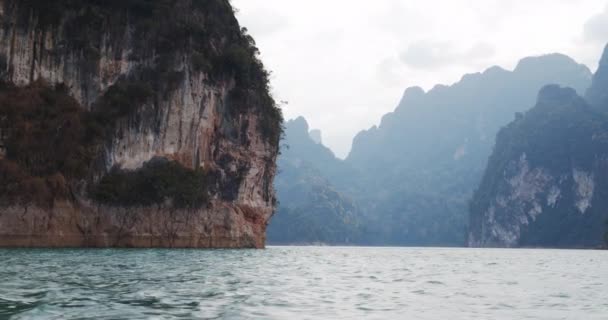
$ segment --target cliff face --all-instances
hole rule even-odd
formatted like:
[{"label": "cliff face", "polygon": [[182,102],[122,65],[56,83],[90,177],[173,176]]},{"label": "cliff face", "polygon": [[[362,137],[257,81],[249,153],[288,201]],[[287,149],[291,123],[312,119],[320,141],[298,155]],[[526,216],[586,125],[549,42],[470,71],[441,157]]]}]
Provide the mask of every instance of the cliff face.
[{"label": "cliff face", "polygon": [[[266,225],[273,212],[274,192],[272,188],[282,116],[268,93],[268,76],[258,59],[253,40],[239,27],[229,3],[225,0],[155,1],[31,1],[0,0],[0,65],[4,82],[0,133],[0,160],[4,165],[4,182],[14,187],[3,189],[0,213],[0,246],[260,247],[264,246]],[[49,101],[47,91],[70,97],[79,105],[83,128],[76,137],[84,142],[74,145],[80,152],[72,158],[42,159],[58,165],[40,170],[21,155],[34,153],[24,148],[23,137],[49,137],[42,133],[34,134],[30,128],[37,121],[14,106],[30,91],[39,92],[46,111],[63,104]],[[34,201],[14,190],[29,190],[6,167],[16,168],[24,176],[43,185],[34,194],[57,189],[50,178],[59,176],[67,195],[46,197],[44,201]],[[175,173],[157,175],[154,168],[177,170],[185,180],[192,178],[193,190],[182,190],[184,181],[174,181]],[[58,122],[57,135],[75,126],[71,121]],[[67,169],[75,158],[82,162],[82,173]],[[71,138],[64,141],[48,138],[47,145],[75,140]],[[157,167],[147,165],[159,161],[168,165]],[[49,152],[42,152],[40,157],[49,157]]]},{"label": "cliff face", "polygon": [[501,130],[497,137],[497,144],[491,157],[483,180],[471,203],[471,216],[468,242],[469,246],[515,247],[526,246],[559,247],[596,247],[602,244],[608,215],[606,209],[608,205],[608,118],[591,107],[574,90],[555,86],[547,86],[540,92],[537,106]]}]

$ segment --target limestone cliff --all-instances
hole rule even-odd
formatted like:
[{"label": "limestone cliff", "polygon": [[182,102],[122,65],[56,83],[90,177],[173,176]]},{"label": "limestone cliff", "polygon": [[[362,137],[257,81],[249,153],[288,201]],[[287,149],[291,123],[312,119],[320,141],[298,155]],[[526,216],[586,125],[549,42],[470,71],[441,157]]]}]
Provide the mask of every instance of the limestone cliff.
[{"label": "limestone cliff", "polygon": [[138,1],[0,0],[0,72],[3,82],[0,94],[0,219],[0,246],[229,247],[264,247],[266,226],[273,212],[275,199],[272,187],[281,129],[281,115],[269,93],[267,73],[258,59],[254,41],[239,26],[228,0]]},{"label": "limestone cliff", "polygon": [[548,86],[540,92],[537,106],[526,113],[518,115],[516,120],[500,131],[494,153],[490,158],[483,180],[471,203],[471,212],[468,242],[469,246],[514,247],[597,247],[602,245],[608,206],[608,118],[593,108],[572,89]]}]

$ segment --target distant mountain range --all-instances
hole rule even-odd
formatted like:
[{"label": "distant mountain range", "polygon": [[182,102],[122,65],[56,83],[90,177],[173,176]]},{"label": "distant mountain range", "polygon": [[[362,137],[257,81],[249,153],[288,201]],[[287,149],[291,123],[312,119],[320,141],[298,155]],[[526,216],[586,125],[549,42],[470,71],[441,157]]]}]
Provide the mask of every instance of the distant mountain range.
[{"label": "distant mountain range", "polygon": [[[525,112],[535,105],[539,90],[549,84],[573,88],[567,92],[573,95],[586,93],[590,101],[608,101],[600,80],[608,77],[608,72],[600,68],[592,85],[593,74],[588,68],[563,55],[554,54],[523,59],[512,72],[494,66],[481,73],[465,75],[460,81],[450,86],[439,85],[427,92],[415,87],[407,89],[396,110],[384,116],[379,126],[361,132],[355,137],[352,150],[346,160],[339,160],[321,143],[319,133],[313,133],[314,141],[305,120],[300,118],[286,124],[286,143],[290,149],[284,149],[279,161],[279,173],[276,184],[280,206],[269,227],[269,243],[301,243],[324,242],[334,244],[393,245],[501,245],[501,243],[481,240],[470,234],[478,224],[479,208],[485,208],[480,201],[480,192],[495,192],[486,186],[490,173],[483,174],[491,154],[489,171],[493,165],[493,160],[502,156],[492,155],[497,133],[516,118],[516,122],[529,117]],[[300,226],[320,232],[306,232],[290,229],[285,226]],[[497,151],[505,140],[499,134]],[[473,214],[469,217],[469,203],[473,204]],[[552,86],[545,93],[551,95]]]}]

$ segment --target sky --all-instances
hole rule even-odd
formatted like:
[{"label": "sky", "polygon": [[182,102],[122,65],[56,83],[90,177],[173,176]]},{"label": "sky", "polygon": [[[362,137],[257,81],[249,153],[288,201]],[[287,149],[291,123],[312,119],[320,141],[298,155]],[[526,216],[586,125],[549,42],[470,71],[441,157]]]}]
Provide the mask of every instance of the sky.
[{"label": "sky", "polygon": [[451,84],[458,81],[464,74],[482,71],[495,65],[512,70],[521,58],[557,52],[566,54],[595,71],[603,49],[608,40],[608,0],[350,0],[232,0],[240,22],[256,40],[263,62],[272,73],[271,81],[275,100],[284,101],[283,112],[287,120],[304,115],[312,129],[321,129],[324,144],[331,148],[338,157],[344,158],[350,150],[353,137],[360,131],[378,124],[383,115],[394,110],[407,87],[418,86],[428,90],[437,84]]}]

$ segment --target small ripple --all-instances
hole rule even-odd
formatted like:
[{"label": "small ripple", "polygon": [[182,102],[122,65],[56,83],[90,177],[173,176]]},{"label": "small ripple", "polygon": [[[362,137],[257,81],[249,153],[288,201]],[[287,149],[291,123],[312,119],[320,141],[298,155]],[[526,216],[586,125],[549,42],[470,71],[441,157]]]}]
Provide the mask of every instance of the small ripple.
[{"label": "small ripple", "polygon": [[[598,320],[608,308],[608,293],[602,288],[608,259],[595,257],[595,265],[570,263],[594,252],[566,251],[555,257],[555,251],[539,251],[538,255],[530,256],[528,251],[467,250],[441,251],[434,249],[299,248],[295,247],[250,251],[231,250],[213,251],[147,250],[140,251],[96,250],[53,251],[49,250],[32,251],[28,250],[0,251],[0,319],[84,319],[90,317],[105,319],[247,318],[270,319],[291,319],[295,318],[326,319],[342,318],[353,319],[375,318],[380,319],[404,318],[419,319],[505,319],[516,307],[518,319],[547,319],[566,309],[573,319]],[[541,268],[534,268],[538,264],[547,264]]]},{"label": "small ripple", "polygon": [[201,295],[202,298],[211,298],[221,296],[225,295],[223,294],[225,293],[218,291],[210,291],[206,292],[203,292]]},{"label": "small ripple", "polygon": [[148,298],[137,299],[131,300],[118,300],[117,303],[126,304],[126,305],[135,306],[148,307],[152,306],[161,302],[161,300],[155,297],[150,297]]},{"label": "small ripple", "polygon": [[517,307],[508,304],[502,303],[498,303],[500,304],[492,305],[491,305],[489,309],[492,310],[501,310],[510,309],[514,309]]},{"label": "small ripple", "polygon": [[17,301],[8,300],[0,298],[0,319],[7,319],[15,315],[34,309],[40,304],[36,303],[25,303]]},{"label": "small ripple", "polygon": [[26,293],[22,295],[25,298],[40,299],[44,298],[47,294],[47,291],[38,291],[40,292],[36,292]]}]

